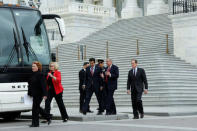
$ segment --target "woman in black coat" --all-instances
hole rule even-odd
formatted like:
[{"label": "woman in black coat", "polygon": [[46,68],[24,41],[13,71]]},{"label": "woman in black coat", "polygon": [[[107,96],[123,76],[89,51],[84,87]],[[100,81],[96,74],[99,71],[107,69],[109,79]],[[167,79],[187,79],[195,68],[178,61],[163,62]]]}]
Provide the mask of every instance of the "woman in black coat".
[{"label": "woman in black coat", "polygon": [[[40,109],[40,105],[43,99],[46,100],[47,98],[47,97],[46,80],[44,74],[40,71],[42,71],[42,65],[41,63],[36,61],[32,63],[32,69],[33,73],[31,78],[30,79],[28,83],[29,85],[28,91],[28,95],[29,95],[33,97],[32,114],[32,125],[31,123],[30,127],[39,127],[39,117]],[[47,120],[50,121],[50,119]]]}]

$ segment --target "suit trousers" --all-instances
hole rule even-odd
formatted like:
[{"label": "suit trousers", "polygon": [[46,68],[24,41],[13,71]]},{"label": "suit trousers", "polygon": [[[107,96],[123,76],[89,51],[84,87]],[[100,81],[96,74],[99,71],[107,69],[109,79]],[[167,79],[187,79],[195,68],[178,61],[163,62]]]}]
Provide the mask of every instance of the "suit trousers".
[{"label": "suit trousers", "polygon": [[85,102],[83,108],[83,112],[85,112],[85,114],[88,110],[89,104],[91,100],[91,98],[93,94],[94,93],[95,93],[99,106],[99,112],[102,112],[103,110],[103,106],[100,101],[99,96],[99,89],[94,89],[94,88],[92,85],[90,88],[86,88],[86,95]]},{"label": "suit trousers", "polygon": [[[78,110],[83,111],[83,106],[85,102],[86,94],[86,90],[80,89],[80,101],[79,99],[80,103],[80,109]],[[90,111],[90,106],[88,104],[88,111]]]},{"label": "suit trousers", "polygon": [[106,103],[106,113],[109,114],[116,114],[116,107],[113,96],[115,91],[116,90],[111,90],[107,88],[107,96],[106,100],[107,98]]},{"label": "suit trousers", "polygon": [[62,98],[62,93],[56,95],[55,92],[49,90],[47,100],[46,98],[45,105],[45,110],[47,114],[50,114],[51,104],[51,102],[53,98],[54,97],[56,101],[61,114],[62,120],[68,119],[69,118]]},{"label": "suit trousers", "polygon": [[39,126],[39,120],[40,106],[41,103],[43,98],[41,97],[43,96],[33,96],[33,100],[32,111],[32,125],[37,126]]},{"label": "suit trousers", "polygon": [[132,106],[133,110],[133,114],[135,117],[139,117],[139,113],[142,114],[144,114],[142,101],[141,97],[142,99],[142,93],[144,92],[138,92],[136,88],[134,88],[131,93]]}]

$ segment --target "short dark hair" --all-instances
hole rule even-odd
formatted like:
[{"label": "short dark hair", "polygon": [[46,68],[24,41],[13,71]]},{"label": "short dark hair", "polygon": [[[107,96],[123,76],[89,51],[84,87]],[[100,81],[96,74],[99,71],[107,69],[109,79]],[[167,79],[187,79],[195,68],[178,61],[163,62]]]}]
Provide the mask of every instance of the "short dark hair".
[{"label": "short dark hair", "polygon": [[89,61],[90,62],[94,61],[95,64],[95,58],[90,58]]},{"label": "short dark hair", "polygon": [[84,62],[83,65],[84,66],[90,63],[88,62]]},{"label": "short dark hair", "polygon": [[133,61],[135,61],[136,64],[139,62],[135,59],[130,60]]},{"label": "short dark hair", "polygon": [[105,61],[102,59],[98,59],[98,64],[103,63]]}]

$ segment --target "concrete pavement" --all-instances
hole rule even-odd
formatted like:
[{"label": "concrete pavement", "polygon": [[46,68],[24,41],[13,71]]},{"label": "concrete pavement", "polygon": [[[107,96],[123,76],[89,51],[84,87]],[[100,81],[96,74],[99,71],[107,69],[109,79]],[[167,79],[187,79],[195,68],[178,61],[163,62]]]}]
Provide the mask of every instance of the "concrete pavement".
[{"label": "concrete pavement", "polygon": [[[71,121],[94,121],[113,120],[117,120],[128,119],[133,117],[132,112],[132,108],[130,107],[117,107],[117,115],[106,116],[105,113],[102,115],[96,115],[97,111],[96,108],[91,108],[92,111],[94,111],[94,113],[87,113],[87,115],[84,115],[80,113],[78,108],[67,108],[67,111]],[[144,107],[145,117],[148,116],[182,116],[193,115],[197,115],[197,107],[193,106],[174,106],[171,107]],[[53,119],[60,120],[61,118],[61,116],[58,108],[52,108],[51,112],[53,115]],[[31,118],[31,112],[25,112],[27,113],[22,113],[22,118]]]}]

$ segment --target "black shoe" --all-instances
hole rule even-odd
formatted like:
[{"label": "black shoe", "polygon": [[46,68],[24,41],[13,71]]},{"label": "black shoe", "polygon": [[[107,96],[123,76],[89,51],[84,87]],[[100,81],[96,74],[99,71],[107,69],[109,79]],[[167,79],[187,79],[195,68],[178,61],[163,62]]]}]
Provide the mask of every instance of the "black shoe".
[{"label": "black shoe", "polygon": [[144,114],[140,114],[140,118],[144,118]]},{"label": "black shoe", "polygon": [[47,122],[49,126],[51,124],[51,120],[50,118]]},{"label": "black shoe", "polygon": [[118,113],[111,113],[111,115],[116,115]]},{"label": "black shoe", "polygon": [[139,117],[135,116],[134,115],[133,119],[139,119]]},{"label": "black shoe", "polygon": [[102,115],[103,113],[99,111],[97,114],[98,115]]},{"label": "black shoe", "polygon": [[39,127],[39,125],[29,125],[29,127]]},{"label": "black shoe", "polygon": [[83,113],[83,111],[81,110],[78,112]]},{"label": "black shoe", "polygon": [[67,118],[63,120],[63,122],[67,122],[69,120]]},{"label": "black shoe", "polygon": [[105,115],[110,115],[112,114],[108,112],[107,111]]},{"label": "black shoe", "polygon": [[86,111],[89,113],[93,113],[94,112],[90,110]]},{"label": "black shoe", "polygon": [[83,115],[86,115],[86,112],[83,112]]}]

